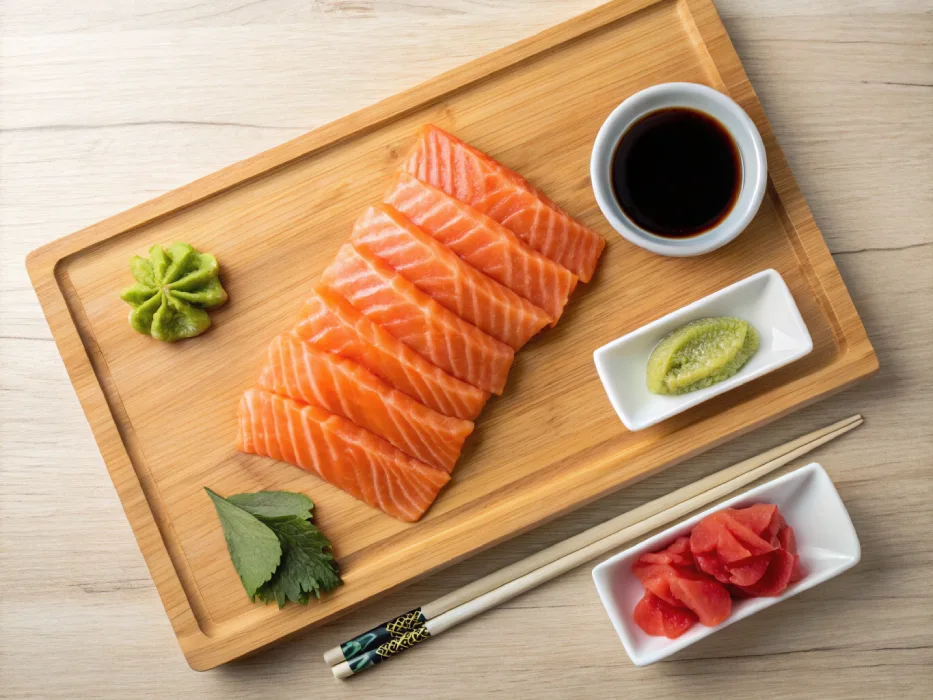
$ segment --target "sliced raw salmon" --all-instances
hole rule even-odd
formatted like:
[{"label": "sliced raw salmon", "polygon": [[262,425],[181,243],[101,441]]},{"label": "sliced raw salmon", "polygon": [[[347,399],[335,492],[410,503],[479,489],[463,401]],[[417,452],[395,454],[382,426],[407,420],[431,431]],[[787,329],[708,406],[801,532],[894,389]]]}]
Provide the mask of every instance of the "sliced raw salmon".
[{"label": "sliced raw salmon", "polygon": [[351,239],[354,247],[382,259],[401,275],[440,304],[489,335],[517,350],[551,321],[551,317],[543,310],[470,266],[449,249],[424,232],[389,205],[382,204],[366,209],[356,222]]},{"label": "sliced raw salmon", "polygon": [[302,311],[302,320],[294,329],[303,339],[321,349],[358,363],[380,378],[395,389],[419,401],[426,406],[447,416],[469,420],[476,419],[490,394],[454,377],[425,359],[392,335],[375,324],[339,295],[323,285],[318,285],[314,294],[306,302]]},{"label": "sliced raw salmon", "polygon": [[447,247],[468,264],[548,313],[553,326],[560,316],[578,280],[570,271],[529,247],[501,224],[438,189],[419,180],[406,172],[399,172],[384,197],[384,201],[403,214],[422,230]]},{"label": "sliced raw salmon", "polygon": [[491,337],[442,306],[399,274],[378,257],[346,244],[339,251],[335,260],[324,270],[322,282],[345,298],[361,312],[429,361],[458,378],[484,390],[499,394],[503,391],[514,353],[509,346]]},{"label": "sliced raw salmon", "polygon": [[590,281],[605,244],[603,238],[564,212],[534,188],[522,177],[471,146],[433,125],[425,125],[419,133],[415,144],[401,168],[419,179],[443,191],[495,220],[512,231],[529,246],[574,273],[583,282]]},{"label": "sliced raw salmon", "polygon": [[472,422],[442,415],[408,396],[395,390],[357,363],[319,349],[301,339],[296,333],[285,333],[273,339],[258,381],[260,388],[317,406],[349,420],[381,437],[410,456],[450,473],[459,457],[465,438],[474,430]]},{"label": "sliced raw salmon", "polygon": [[360,500],[406,522],[417,521],[432,503],[441,489],[450,479],[446,473],[415,460],[375,435],[347,420],[314,406],[308,405],[258,389],[250,389],[245,392],[240,402],[236,446],[240,451],[285,461],[311,472]]}]

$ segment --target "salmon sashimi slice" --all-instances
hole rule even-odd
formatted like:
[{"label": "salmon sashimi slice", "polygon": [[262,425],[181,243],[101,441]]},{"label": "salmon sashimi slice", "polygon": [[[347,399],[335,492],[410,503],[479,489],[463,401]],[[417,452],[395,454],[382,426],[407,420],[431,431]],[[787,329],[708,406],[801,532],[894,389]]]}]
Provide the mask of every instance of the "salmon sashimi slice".
[{"label": "salmon sashimi slice", "polygon": [[517,350],[551,321],[551,317],[543,310],[467,264],[448,248],[431,237],[390,206],[384,204],[367,208],[357,221],[351,239],[355,248],[382,259],[401,275],[440,304],[489,335]]},{"label": "salmon sashimi slice", "polygon": [[302,340],[296,333],[285,333],[273,339],[258,381],[260,388],[319,407],[349,420],[377,435],[412,457],[450,473],[459,457],[464,441],[473,429],[473,422],[445,416],[430,409],[408,396],[391,388],[380,379],[356,363],[318,349]]},{"label": "salmon sashimi slice", "polygon": [[604,239],[560,209],[518,174],[436,126],[426,124],[420,131],[414,146],[402,165],[402,169],[419,179],[443,191],[495,220],[513,232],[529,246],[572,272],[583,282],[590,281],[605,244]]},{"label": "salmon sashimi slice", "polygon": [[325,351],[356,362],[380,378],[393,388],[419,401],[427,407],[447,416],[469,420],[476,418],[489,397],[489,393],[453,377],[422,357],[388,332],[375,324],[339,295],[322,285],[318,285],[313,295],[306,301],[302,311],[302,318],[295,330],[302,339]]},{"label": "salmon sashimi slice", "polygon": [[356,498],[402,521],[413,522],[419,519],[436,498],[440,490],[449,480],[449,475],[410,457],[377,436],[347,420],[315,406],[305,404],[258,389],[249,389],[244,393],[239,406],[236,448],[240,451],[285,461],[313,473]]},{"label": "salmon sashimi slice", "polygon": [[346,299],[372,321],[386,330],[424,358],[456,377],[478,388],[497,394],[502,394],[514,354],[512,348],[486,334],[439,304],[399,274],[379,258],[348,244],[343,244],[334,261],[323,272],[322,282]]},{"label": "salmon sashimi slice", "polygon": [[415,225],[451,250],[470,265],[550,314],[552,326],[556,323],[579,279],[570,271],[529,247],[501,224],[436,188],[403,171],[398,173],[384,197],[384,201],[406,216]]}]

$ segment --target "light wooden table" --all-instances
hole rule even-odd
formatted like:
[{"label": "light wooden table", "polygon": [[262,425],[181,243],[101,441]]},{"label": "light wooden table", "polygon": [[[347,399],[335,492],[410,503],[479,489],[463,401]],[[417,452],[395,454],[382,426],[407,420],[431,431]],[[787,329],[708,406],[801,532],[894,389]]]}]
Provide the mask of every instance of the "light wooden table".
[{"label": "light wooden table", "polygon": [[[919,698],[933,695],[933,149],[933,3],[929,0],[719,0],[719,9],[875,343],[882,370],[868,382],[404,590],[323,628],[251,658],[202,675],[187,669],[25,275],[23,256],[38,246],[592,7],[598,0],[148,0],[2,0],[0,78],[0,694],[5,697],[441,697],[681,697]],[[867,425],[817,454],[842,492],[863,543],[863,561],[848,574],[702,642],[667,663],[637,670],[628,662],[595,596],[586,566],[346,685],[332,681],[319,656],[325,648],[366,627],[713,470],[856,411],[866,415]]]}]

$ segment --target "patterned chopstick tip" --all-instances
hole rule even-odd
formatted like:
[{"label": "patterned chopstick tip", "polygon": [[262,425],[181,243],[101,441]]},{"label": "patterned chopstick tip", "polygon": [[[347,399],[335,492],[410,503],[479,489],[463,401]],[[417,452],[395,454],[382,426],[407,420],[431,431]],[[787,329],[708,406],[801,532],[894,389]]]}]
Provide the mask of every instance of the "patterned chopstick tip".
[{"label": "patterned chopstick tip", "polygon": [[426,627],[420,626],[390,640],[379,646],[352,657],[348,661],[351,670],[354,674],[371,666],[379,664],[427,639],[431,636]]},{"label": "patterned chopstick tip", "polygon": [[[372,652],[376,653],[380,648],[404,637],[417,630],[423,630],[426,621],[420,607],[398,616],[389,621],[341,644],[340,648],[346,660],[351,662],[352,667],[354,657]],[[394,651],[386,655],[390,656],[398,651]],[[413,641],[409,646],[417,643]]]}]

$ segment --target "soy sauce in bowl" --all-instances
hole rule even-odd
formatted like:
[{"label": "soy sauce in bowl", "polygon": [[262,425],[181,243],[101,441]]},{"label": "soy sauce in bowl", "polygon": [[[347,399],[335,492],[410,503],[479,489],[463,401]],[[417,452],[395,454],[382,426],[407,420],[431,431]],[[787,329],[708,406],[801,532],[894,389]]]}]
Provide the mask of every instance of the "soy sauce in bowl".
[{"label": "soy sauce in bowl", "polygon": [[633,223],[649,233],[670,238],[685,238],[701,234],[713,228],[726,218],[735,205],[741,189],[742,166],[738,148],[733,138],[723,125],[706,113],[686,107],[670,107],[649,113],[639,119],[625,132],[617,145],[611,161],[611,188],[618,204]]}]

